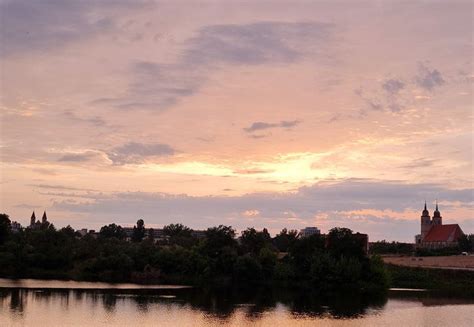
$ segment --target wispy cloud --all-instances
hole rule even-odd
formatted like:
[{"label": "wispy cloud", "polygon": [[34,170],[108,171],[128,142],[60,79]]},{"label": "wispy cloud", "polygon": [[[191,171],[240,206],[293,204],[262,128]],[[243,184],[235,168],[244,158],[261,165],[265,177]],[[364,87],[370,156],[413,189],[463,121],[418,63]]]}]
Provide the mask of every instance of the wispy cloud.
[{"label": "wispy cloud", "polygon": [[271,173],[272,171],[273,170],[255,169],[246,169],[244,170],[235,170],[234,173],[239,174],[249,175],[256,174],[260,174]]},{"label": "wispy cloud", "polygon": [[60,185],[46,184],[30,184],[26,186],[36,187],[34,188],[49,189],[59,190],[78,191],[98,191],[96,190],[84,188],[80,188],[69,186]]},{"label": "wispy cloud", "polygon": [[72,42],[118,28],[115,20],[115,16],[111,14],[116,10],[138,8],[146,4],[146,1],[106,1],[83,0],[79,1],[69,0],[43,0],[39,1],[17,0],[6,0],[0,2],[0,10],[2,18],[2,41],[0,45],[0,52],[2,56],[34,51],[45,51],[72,43]]},{"label": "wispy cloud", "polygon": [[281,121],[277,123],[260,122],[256,122],[252,123],[249,127],[243,128],[243,130],[249,133],[274,128],[291,128],[296,126],[301,123],[299,120],[294,120],[292,121]]},{"label": "wispy cloud", "polygon": [[437,69],[433,69],[429,68],[422,63],[419,63],[418,74],[415,78],[417,85],[431,92],[433,89],[442,85],[446,82],[445,81],[441,73]]},{"label": "wispy cloud", "polygon": [[314,42],[321,46],[327,41],[331,26],[325,23],[309,22],[288,23],[284,22],[259,22],[246,25],[214,25],[205,27],[199,30],[197,36],[188,40],[189,48],[185,51],[184,60],[186,62],[209,65],[213,65],[217,63],[254,65],[270,62],[291,62],[299,59],[309,52],[309,43]]},{"label": "wispy cloud", "polygon": [[387,92],[390,94],[396,94],[401,90],[404,88],[405,84],[401,81],[397,79],[388,79],[390,80],[386,80],[382,85],[382,88]]},{"label": "wispy cloud", "polygon": [[65,111],[61,116],[76,123],[83,123],[92,125],[97,127],[101,127],[106,125],[106,124],[105,120],[101,117],[100,116],[86,117],[87,118],[80,117],[72,111]]},{"label": "wispy cloud", "polygon": [[60,162],[85,162],[90,160],[98,155],[96,152],[88,151],[89,152],[81,153],[73,153],[64,155],[57,160]]},{"label": "wispy cloud", "polygon": [[429,167],[435,164],[436,162],[436,160],[435,159],[423,158],[419,158],[415,160],[414,160],[410,163],[402,166],[399,168],[409,169],[424,168]]},{"label": "wispy cloud", "polygon": [[148,158],[152,157],[156,157],[171,156],[175,154],[176,150],[170,146],[166,144],[158,143],[151,143],[147,144],[134,142],[130,142],[112,149],[107,155],[112,162],[117,165],[136,163],[141,163]]},{"label": "wispy cloud", "polygon": [[260,22],[251,24],[212,25],[203,27],[197,31],[195,36],[184,41],[184,48],[175,63],[165,63],[146,61],[138,61],[131,64],[132,81],[129,85],[125,96],[97,99],[92,102],[110,105],[116,108],[127,110],[146,110],[161,111],[175,105],[181,98],[190,96],[196,93],[207,80],[208,75],[226,65],[253,65],[291,63],[303,59],[310,54],[314,57],[323,56],[330,38],[332,25],[315,22]]}]

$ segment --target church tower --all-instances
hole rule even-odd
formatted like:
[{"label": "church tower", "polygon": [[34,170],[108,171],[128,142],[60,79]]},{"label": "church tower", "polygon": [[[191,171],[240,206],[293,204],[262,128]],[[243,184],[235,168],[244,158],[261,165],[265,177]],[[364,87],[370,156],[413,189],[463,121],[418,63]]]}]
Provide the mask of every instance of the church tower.
[{"label": "church tower", "polygon": [[36,222],[36,218],[34,210],[33,212],[30,219],[30,227],[34,226]]},{"label": "church tower", "polygon": [[45,210],[44,213],[42,217],[42,224],[45,225],[48,221],[47,220],[47,216]]},{"label": "church tower", "polygon": [[421,241],[423,241],[425,237],[431,228],[431,219],[429,213],[428,209],[427,211],[426,201],[425,200],[424,210],[422,211],[421,220]]},{"label": "church tower", "polygon": [[436,208],[434,212],[432,223],[434,225],[442,225],[442,218],[440,212],[438,208],[438,204],[436,201]]}]

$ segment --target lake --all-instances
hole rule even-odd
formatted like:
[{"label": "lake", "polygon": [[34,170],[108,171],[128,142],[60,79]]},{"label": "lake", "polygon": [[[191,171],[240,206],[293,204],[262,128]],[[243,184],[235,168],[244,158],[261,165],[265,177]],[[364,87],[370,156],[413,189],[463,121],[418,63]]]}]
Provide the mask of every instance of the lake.
[{"label": "lake", "polygon": [[179,286],[145,286],[130,284],[116,284],[61,281],[22,280],[15,281],[0,278],[0,326],[201,326],[342,326],[474,326],[474,300],[468,299],[439,297],[427,292],[404,290],[391,291],[386,294],[369,296],[351,292],[332,294],[319,294],[305,290],[271,288],[223,289],[191,288]]}]

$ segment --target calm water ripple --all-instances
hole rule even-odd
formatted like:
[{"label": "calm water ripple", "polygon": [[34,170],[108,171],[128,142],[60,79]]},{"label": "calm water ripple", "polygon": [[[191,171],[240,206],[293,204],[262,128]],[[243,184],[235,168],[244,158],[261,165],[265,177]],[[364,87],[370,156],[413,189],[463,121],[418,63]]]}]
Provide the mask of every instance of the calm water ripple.
[{"label": "calm water ripple", "polygon": [[341,326],[474,326],[474,301],[461,299],[433,297],[425,292],[391,292],[387,295],[364,296],[352,293],[325,295],[286,289],[255,288],[244,290],[216,290],[185,288],[178,286],[143,286],[131,284],[114,284],[50,281],[34,281],[30,280],[14,281],[0,279],[0,326],[202,326]]}]

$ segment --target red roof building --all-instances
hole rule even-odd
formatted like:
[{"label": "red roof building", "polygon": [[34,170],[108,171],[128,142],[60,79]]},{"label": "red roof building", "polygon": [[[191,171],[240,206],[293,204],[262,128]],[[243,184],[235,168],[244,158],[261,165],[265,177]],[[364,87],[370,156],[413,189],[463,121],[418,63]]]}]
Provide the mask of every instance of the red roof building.
[{"label": "red roof building", "polygon": [[433,218],[432,220],[430,216],[425,204],[425,206],[421,218],[421,234],[416,236],[416,245],[425,248],[440,248],[457,246],[459,240],[464,234],[462,230],[458,224],[452,224],[442,225],[442,219],[437,203]]}]

